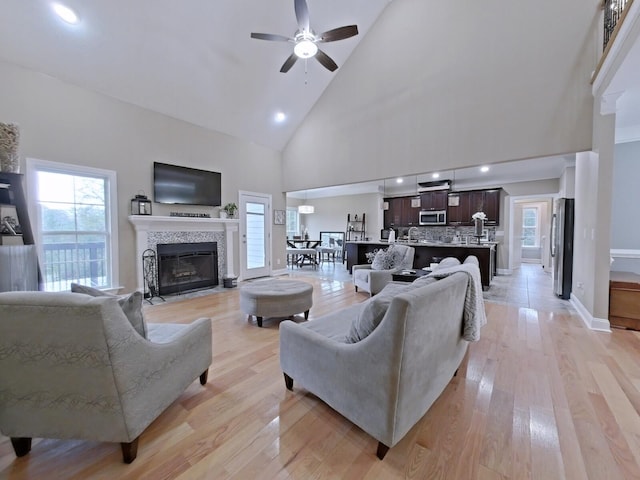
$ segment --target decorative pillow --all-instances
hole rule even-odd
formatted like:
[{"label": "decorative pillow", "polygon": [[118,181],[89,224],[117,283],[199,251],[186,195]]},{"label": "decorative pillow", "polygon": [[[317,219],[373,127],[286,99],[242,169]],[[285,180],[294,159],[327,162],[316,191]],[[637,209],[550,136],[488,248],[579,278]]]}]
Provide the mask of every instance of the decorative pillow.
[{"label": "decorative pillow", "polygon": [[125,295],[119,296],[118,301],[124,313],[134,328],[143,338],[147,338],[146,322],[144,320],[142,312],[142,305],[143,295],[140,291],[136,291]]},{"label": "decorative pillow", "polygon": [[371,270],[387,270],[392,268],[392,255],[389,254],[392,247],[388,247],[390,248],[386,250],[381,249],[376,253],[371,265]]},{"label": "decorative pillow", "polygon": [[96,297],[104,296],[117,298],[120,306],[131,324],[134,328],[143,338],[147,338],[146,324],[142,314],[142,301],[143,297],[141,292],[137,291],[127,294],[118,296],[110,294],[92,287],[71,283],[71,291],[75,293],[81,293]]},{"label": "decorative pillow", "polygon": [[389,283],[384,287],[382,291],[364,303],[357,317],[353,319],[350,330],[346,337],[346,343],[356,343],[362,340],[372,333],[382,320],[391,302],[395,296],[411,289],[411,284],[403,283]]},{"label": "decorative pillow", "polygon": [[387,254],[390,258],[390,268],[397,268],[401,265],[404,258],[407,250],[402,248],[395,248],[394,246],[390,246],[388,250]]}]

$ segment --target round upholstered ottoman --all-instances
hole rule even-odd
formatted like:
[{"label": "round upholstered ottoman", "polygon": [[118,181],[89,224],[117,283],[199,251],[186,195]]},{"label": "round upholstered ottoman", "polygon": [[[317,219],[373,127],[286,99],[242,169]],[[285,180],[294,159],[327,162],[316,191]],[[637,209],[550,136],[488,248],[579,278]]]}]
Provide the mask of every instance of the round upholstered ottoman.
[{"label": "round upholstered ottoman", "polygon": [[313,286],[304,281],[269,279],[257,281],[244,285],[240,289],[240,309],[250,316],[255,316],[259,327],[262,327],[262,318],[267,317],[284,317],[291,316],[297,313],[304,312],[305,319],[308,319],[309,310],[312,305]]}]

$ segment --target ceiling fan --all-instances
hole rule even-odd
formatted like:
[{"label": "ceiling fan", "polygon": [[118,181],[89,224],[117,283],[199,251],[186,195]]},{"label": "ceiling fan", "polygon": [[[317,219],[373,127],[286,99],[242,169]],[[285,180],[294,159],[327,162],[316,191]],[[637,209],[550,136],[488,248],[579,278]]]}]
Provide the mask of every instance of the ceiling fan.
[{"label": "ceiling fan", "polygon": [[262,33],[251,33],[251,38],[271,41],[290,42],[294,44],[294,50],[281,67],[280,72],[287,73],[299,57],[304,59],[315,57],[324,67],[333,72],[339,67],[328,55],[318,48],[317,43],[325,43],[345,39],[357,35],[358,33],[357,25],[352,25],[340,27],[327,31],[321,34],[317,34],[309,27],[309,12],[306,0],[294,0],[294,6],[298,27],[293,37],[287,37],[282,35]]}]

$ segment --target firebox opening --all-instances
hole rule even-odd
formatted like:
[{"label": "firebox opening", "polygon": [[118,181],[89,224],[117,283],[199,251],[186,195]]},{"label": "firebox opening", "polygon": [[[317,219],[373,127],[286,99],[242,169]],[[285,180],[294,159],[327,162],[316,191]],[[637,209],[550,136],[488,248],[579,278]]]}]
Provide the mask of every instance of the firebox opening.
[{"label": "firebox opening", "polygon": [[218,273],[217,242],[200,242],[194,243],[157,244],[159,294],[164,295],[187,292],[198,289],[213,287],[219,284]]}]

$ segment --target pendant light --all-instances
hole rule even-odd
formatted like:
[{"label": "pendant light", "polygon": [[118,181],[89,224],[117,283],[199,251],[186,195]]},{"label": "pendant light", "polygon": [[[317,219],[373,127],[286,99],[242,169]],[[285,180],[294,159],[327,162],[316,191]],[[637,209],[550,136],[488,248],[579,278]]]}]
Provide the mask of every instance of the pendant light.
[{"label": "pendant light", "polygon": [[383,179],[383,193],[382,210],[389,210],[389,202],[387,201],[385,201],[386,193],[386,179]]},{"label": "pendant light", "polygon": [[301,214],[313,214],[314,212],[314,206],[306,203],[307,199],[307,193],[305,190],[305,203],[302,204],[298,206],[298,213]]}]

